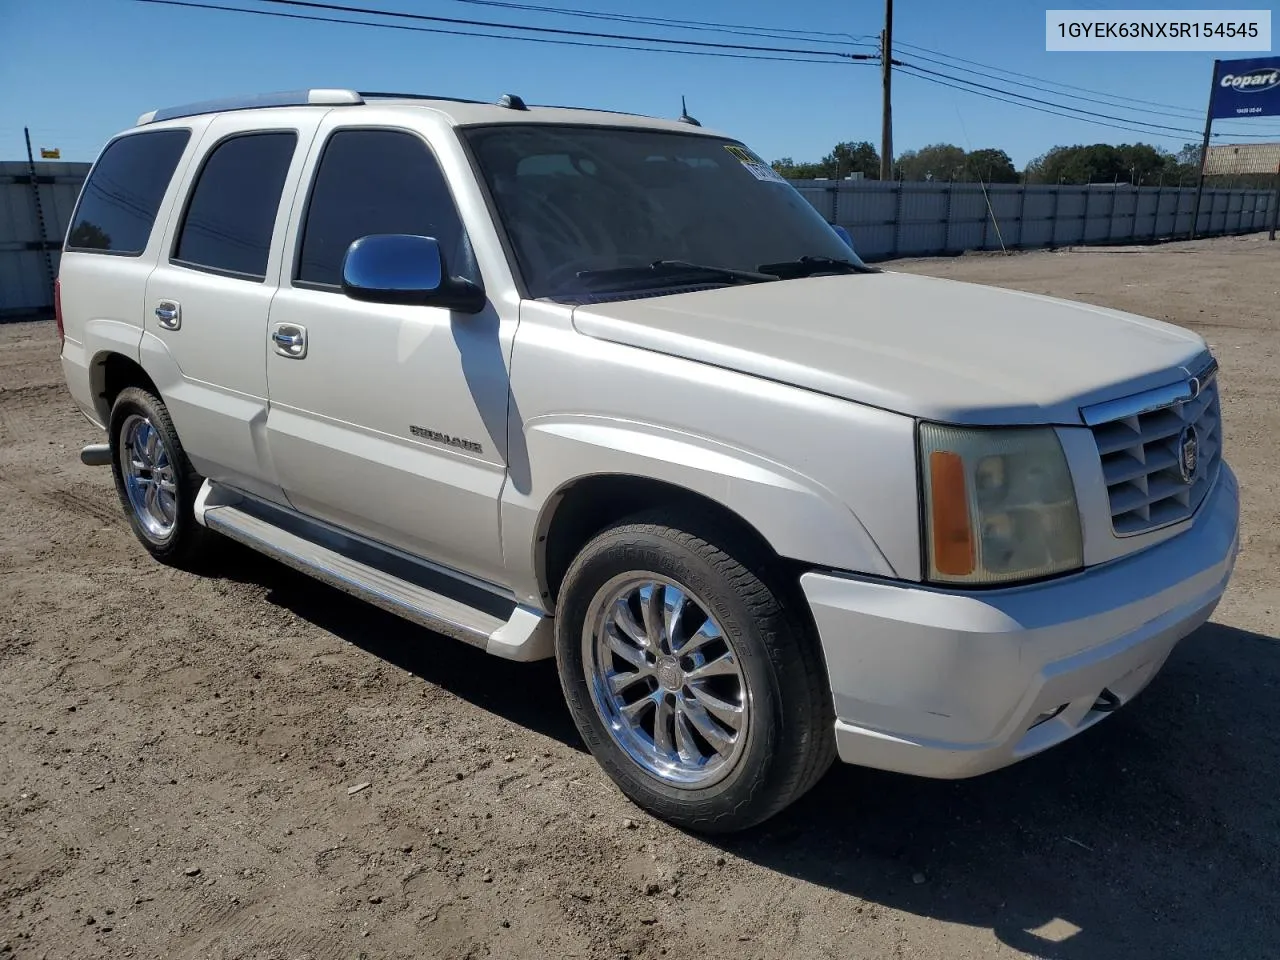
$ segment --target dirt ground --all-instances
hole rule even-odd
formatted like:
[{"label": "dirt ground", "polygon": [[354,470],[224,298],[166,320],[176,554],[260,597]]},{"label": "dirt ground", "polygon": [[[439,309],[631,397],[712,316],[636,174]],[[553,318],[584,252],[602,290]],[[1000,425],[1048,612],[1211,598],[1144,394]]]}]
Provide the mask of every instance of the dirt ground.
[{"label": "dirt ground", "polygon": [[52,323],[0,326],[0,958],[603,958],[1036,957],[1069,960],[1280,957],[1280,725],[1280,521],[1280,246],[1252,236],[1165,246],[915,261],[889,267],[1026,289],[1133,310],[1201,330],[1222,358],[1227,453],[1243,483],[1243,548],[1236,576],[1212,623],[1183,642],[1154,684],[1130,706],[1071,742],[1012,768],[965,782],[934,782],[839,766],[799,805],[747,836],[712,843],[658,824],[625,801],[581,748],[549,664],[514,665],[419,630],[228,543],[202,575],[176,573],[149,560],[126,526],[106,469],[81,466],[77,448],[99,439],[73,408],[63,384]]}]

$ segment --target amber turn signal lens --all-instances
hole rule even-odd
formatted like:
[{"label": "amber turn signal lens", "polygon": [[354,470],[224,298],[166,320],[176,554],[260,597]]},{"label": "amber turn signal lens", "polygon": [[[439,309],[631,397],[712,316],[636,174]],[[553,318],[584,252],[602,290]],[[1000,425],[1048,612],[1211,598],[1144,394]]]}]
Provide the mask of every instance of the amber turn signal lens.
[{"label": "amber turn signal lens", "polygon": [[959,454],[947,451],[934,451],[929,456],[932,508],[931,521],[934,565],[938,573],[953,576],[964,576],[973,572],[975,565],[975,550],[970,522],[963,459]]}]

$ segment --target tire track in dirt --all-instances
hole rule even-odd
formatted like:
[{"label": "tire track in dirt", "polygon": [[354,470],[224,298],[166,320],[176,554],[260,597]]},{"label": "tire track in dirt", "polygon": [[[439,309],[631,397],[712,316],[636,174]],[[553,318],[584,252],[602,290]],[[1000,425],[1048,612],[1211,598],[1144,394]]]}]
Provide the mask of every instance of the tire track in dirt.
[{"label": "tire track in dirt", "polygon": [[246,904],[223,915],[223,925],[207,934],[194,944],[180,946],[174,956],[201,958],[216,956],[279,956],[305,958],[312,960],[337,960],[352,957],[352,949],[333,934],[323,935],[257,912],[263,904]]},{"label": "tire track in dirt", "polygon": [[[0,386],[0,447],[27,443],[50,437],[59,432],[58,425],[44,422],[46,417],[61,417],[75,406],[62,381],[40,380],[15,386]],[[5,379],[0,370],[0,381]]]},{"label": "tire track in dirt", "polygon": [[0,469],[0,489],[8,489],[30,500],[53,508],[61,513],[67,511],[86,519],[91,519],[103,524],[114,525],[122,519],[120,508],[114,496],[108,501],[105,494],[100,497],[77,491],[50,481],[39,474],[26,475],[20,479],[12,474],[16,471],[11,467]]},{"label": "tire track in dirt", "polygon": [[0,389],[0,444],[18,444],[36,439],[40,432],[28,408],[35,405],[41,394],[51,393],[54,385],[49,386],[21,387],[14,389]]}]

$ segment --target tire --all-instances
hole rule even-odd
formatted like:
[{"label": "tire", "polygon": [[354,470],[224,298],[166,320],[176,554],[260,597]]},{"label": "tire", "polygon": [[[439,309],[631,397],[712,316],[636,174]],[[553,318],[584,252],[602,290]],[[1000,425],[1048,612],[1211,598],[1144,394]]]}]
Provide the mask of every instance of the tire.
[{"label": "tire", "polygon": [[[732,532],[675,512],[661,511],[625,519],[593,538],[572,563],[561,586],[555,627],[557,664],[563,692],[578,730],[593,756],[624,794],[643,809],[681,828],[704,833],[727,833],[747,829],[775,815],[811,788],[829,768],[835,756],[833,707],[824,661],[812,627],[782,578],[768,573],[768,557]],[[659,628],[656,649],[643,614],[660,587],[663,607],[678,608],[680,591],[687,599],[673,629]],[[667,702],[659,735],[659,698]],[[684,654],[657,653],[674,645]],[[675,635],[664,648],[662,634]]]},{"label": "tire", "polygon": [[[192,508],[203,479],[190,464],[163,401],[142,388],[128,387],[121,391],[113,404],[109,425],[113,475],[118,496],[135,535],[154,558],[169,565],[184,567],[192,564],[208,541],[210,533],[196,522]],[[145,449],[132,458],[134,443]],[[149,502],[147,490],[155,491],[156,499]],[[160,478],[159,487],[147,478]],[[156,446],[149,444],[153,434]]]}]

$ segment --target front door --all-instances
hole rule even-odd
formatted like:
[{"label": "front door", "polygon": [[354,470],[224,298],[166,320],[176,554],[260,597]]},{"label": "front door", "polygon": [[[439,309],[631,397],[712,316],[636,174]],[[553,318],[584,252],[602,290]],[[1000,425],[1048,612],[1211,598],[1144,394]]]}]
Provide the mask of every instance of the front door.
[{"label": "front door", "polygon": [[440,242],[449,272],[482,283],[461,218],[434,153],[420,133],[394,128],[336,128],[327,134],[323,126],[309,187],[298,194],[306,204],[289,258],[292,267],[271,307],[267,367],[270,403],[267,424],[269,448],[288,500],[303,513],[495,583],[503,580],[497,506],[506,471],[507,357],[515,316],[504,322],[491,302],[481,314],[455,314],[445,308],[372,304],[347,298],[340,289],[342,256],[351,242],[369,234],[402,233],[435,237]]}]

